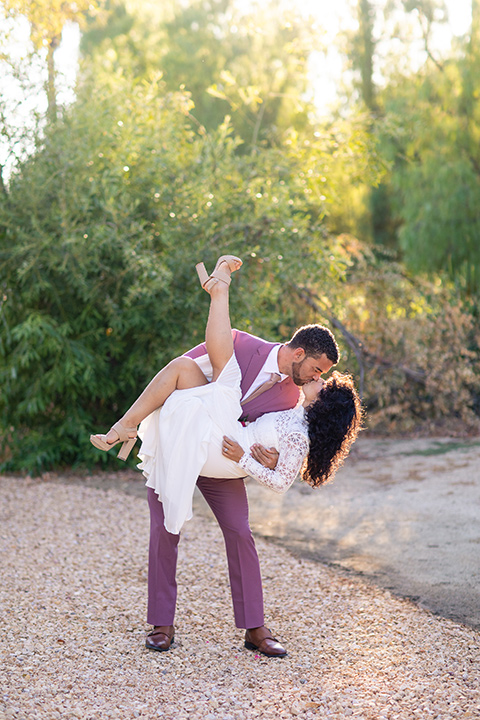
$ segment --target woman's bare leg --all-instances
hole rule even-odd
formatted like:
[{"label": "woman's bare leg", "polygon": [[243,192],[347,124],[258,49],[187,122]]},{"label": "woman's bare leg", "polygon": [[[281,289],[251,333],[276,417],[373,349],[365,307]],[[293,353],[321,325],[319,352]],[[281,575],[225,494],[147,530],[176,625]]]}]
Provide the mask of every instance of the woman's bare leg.
[{"label": "woman's bare leg", "polygon": [[121,423],[125,426],[130,427],[136,426],[152,412],[162,405],[174,390],[190,388],[206,384],[207,380],[195,361],[188,357],[181,356],[173,360],[161,370],[157,374],[121,419]]},{"label": "woman's bare leg", "polygon": [[207,289],[211,297],[209,313],[206,329],[206,348],[213,370],[212,381],[216,380],[232,355],[234,350],[229,312],[229,287],[223,281],[218,281]]},{"label": "woman's bare leg", "polygon": [[[152,412],[163,405],[166,400],[174,390],[195,387],[207,384],[207,380],[195,361],[188,357],[181,356],[173,360],[161,370],[157,374],[120,420],[121,424],[126,428],[131,428],[130,437],[136,437],[136,427]],[[112,428],[105,437],[106,442],[113,443],[118,439],[118,433]]]}]

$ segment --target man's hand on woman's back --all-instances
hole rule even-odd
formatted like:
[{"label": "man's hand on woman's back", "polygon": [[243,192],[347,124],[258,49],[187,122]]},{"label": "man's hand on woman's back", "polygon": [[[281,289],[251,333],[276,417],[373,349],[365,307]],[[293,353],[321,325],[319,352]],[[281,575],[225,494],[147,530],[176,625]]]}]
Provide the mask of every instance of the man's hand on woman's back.
[{"label": "man's hand on woman's back", "polygon": [[265,467],[273,470],[276,466],[278,461],[279,454],[277,450],[273,447],[268,449],[259,444],[255,444],[251,446],[250,451],[251,455],[254,459]]}]

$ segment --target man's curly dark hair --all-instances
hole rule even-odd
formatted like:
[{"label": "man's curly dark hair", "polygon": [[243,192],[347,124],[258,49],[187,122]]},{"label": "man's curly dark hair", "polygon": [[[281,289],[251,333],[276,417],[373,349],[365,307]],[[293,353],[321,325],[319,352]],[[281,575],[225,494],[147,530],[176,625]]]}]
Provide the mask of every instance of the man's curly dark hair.
[{"label": "man's curly dark hair", "polygon": [[302,479],[314,487],[320,486],[333,478],[337,470],[343,463],[361,428],[362,420],[362,412],[360,400],[351,376],[335,371],[326,381],[319,393],[317,400],[306,409],[306,415],[310,445],[310,449],[302,473]]},{"label": "man's curly dark hair", "polygon": [[287,344],[290,348],[295,349],[300,347],[304,349],[306,356],[313,357],[318,357],[324,353],[333,364],[337,364],[339,359],[339,348],[333,335],[329,329],[324,326],[317,324],[311,324],[298,328],[291,339]]}]

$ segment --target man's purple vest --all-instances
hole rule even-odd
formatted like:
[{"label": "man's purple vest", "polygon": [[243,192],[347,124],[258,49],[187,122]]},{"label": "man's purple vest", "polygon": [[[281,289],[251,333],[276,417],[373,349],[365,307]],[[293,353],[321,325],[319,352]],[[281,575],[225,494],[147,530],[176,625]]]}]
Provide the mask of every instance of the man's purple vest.
[{"label": "man's purple vest", "polygon": [[[271,350],[277,343],[269,343],[260,338],[238,330],[232,330],[234,342],[234,351],[242,373],[241,389],[243,395],[249,388],[261,370]],[[282,381],[244,405],[244,417],[251,422],[266,413],[289,409],[295,407],[299,398],[299,389],[293,382],[291,378],[288,377]],[[192,359],[206,354],[205,344],[201,344],[184,354]]]}]

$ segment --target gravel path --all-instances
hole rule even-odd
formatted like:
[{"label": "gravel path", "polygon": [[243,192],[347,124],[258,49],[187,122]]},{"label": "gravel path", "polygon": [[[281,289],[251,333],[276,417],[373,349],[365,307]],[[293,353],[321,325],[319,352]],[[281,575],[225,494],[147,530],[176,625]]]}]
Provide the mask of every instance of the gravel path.
[{"label": "gravel path", "polygon": [[[312,489],[304,483],[296,482],[287,494],[279,495],[252,481],[248,487],[251,508],[250,520],[255,536],[263,536],[302,556],[325,563],[333,564],[400,596],[408,598],[436,614],[480,630],[480,442],[476,440],[456,440],[452,438],[369,439],[360,437],[335,480],[319,489]],[[204,506],[197,503],[202,513]]]},{"label": "gravel path", "polygon": [[257,544],[262,564],[268,623],[290,651],[288,658],[270,660],[243,649],[242,632],[234,629],[222,537],[214,522],[198,515],[186,525],[181,542],[176,642],[169,653],[155,653],[144,649],[148,518],[144,499],[115,490],[3,476],[0,480],[2,576],[0,589],[1,647],[2,652],[0,718],[46,719],[162,718],[170,720],[215,720],[299,718],[389,720],[480,718],[480,634],[469,628],[434,616],[410,603],[321,564],[297,559],[286,550],[259,540]]}]

